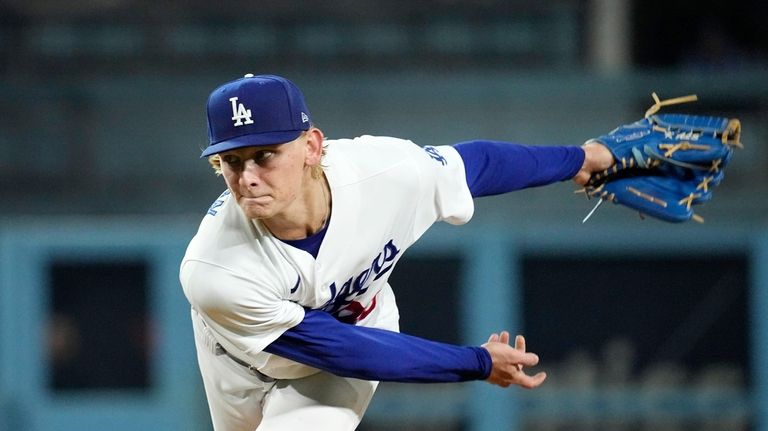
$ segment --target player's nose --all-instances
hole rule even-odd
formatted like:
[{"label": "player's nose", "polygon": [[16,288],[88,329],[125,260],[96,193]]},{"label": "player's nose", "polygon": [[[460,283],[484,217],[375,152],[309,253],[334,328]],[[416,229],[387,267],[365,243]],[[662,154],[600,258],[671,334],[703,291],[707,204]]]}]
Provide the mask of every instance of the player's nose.
[{"label": "player's nose", "polygon": [[260,181],[260,168],[258,164],[253,160],[247,160],[244,164],[243,169],[241,173],[240,180],[242,185],[248,187],[253,187],[258,185]]}]

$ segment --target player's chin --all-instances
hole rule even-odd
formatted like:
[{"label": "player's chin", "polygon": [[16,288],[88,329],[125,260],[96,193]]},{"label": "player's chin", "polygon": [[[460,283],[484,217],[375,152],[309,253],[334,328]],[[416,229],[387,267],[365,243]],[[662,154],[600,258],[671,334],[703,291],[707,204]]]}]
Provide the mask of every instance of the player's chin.
[{"label": "player's chin", "polygon": [[264,219],[268,218],[272,216],[274,212],[272,208],[272,205],[263,203],[255,202],[250,199],[240,199],[239,205],[243,211],[246,217],[250,219]]}]

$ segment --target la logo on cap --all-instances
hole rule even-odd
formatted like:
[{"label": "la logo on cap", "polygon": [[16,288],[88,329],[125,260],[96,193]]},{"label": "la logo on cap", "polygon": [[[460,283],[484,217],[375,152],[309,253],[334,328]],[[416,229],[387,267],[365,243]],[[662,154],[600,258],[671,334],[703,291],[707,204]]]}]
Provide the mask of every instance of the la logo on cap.
[{"label": "la logo on cap", "polygon": [[239,97],[233,97],[229,99],[231,103],[233,116],[231,117],[234,122],[234,126],[240,126],[244,124],[253,124],[251,110],[246,108],[243,103],[237,103]]}]

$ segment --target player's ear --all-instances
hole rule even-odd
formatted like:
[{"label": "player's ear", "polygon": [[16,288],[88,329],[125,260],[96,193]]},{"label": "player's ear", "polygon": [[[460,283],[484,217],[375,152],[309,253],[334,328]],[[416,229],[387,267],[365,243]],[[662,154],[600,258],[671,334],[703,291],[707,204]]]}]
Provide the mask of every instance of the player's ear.
[{"label": "player's ear", "polygon": [[312,126],[307,132],[306,154],[305,163],[309,166],[316,166],[321,163],[324,141],[324,136],[321,130]]}]

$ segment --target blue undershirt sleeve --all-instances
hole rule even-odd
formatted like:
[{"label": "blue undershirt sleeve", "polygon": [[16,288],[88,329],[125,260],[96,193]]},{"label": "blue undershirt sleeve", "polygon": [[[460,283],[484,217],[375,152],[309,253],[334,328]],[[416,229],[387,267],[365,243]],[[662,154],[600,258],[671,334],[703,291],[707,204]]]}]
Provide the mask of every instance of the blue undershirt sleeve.
[{"label": "blue undershirt sleeve", "polygon": [[265,348],[266,352],[281,356],[340,376],[368,380],[429,383],[485,380],[490,374],[492,365],[490,355],[485,348],[470,346],[458,346],[437,342],[387,330],[357,326],[340,322],[326,312],[318,310],[307,310],[302,322],[287,331]]},{"label": "blue undershirt sleeve", "polygon": [[505,142],[494,141],[474,140],[453,145],[464,161],[468,186],[473,197],[490,196],[530,187],[545,185],[570,179],[579,171],[584,161],[584,151],[579,146],[527,146]]}]

